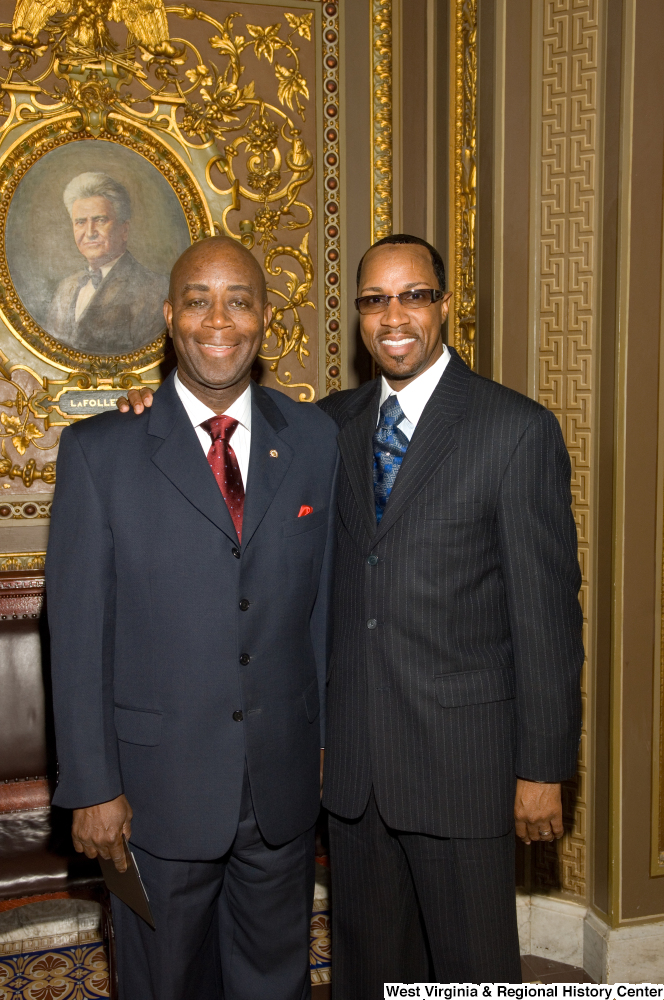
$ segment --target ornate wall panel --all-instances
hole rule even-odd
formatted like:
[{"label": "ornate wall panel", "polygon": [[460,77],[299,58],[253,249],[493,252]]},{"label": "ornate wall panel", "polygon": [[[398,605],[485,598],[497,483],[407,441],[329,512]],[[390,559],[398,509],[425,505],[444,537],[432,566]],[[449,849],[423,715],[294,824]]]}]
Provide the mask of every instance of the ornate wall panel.
[{"label": "ornate wall panel", "polygon": [[[129,385],[157,384],[170,364],[161,308],[171,264],[188,244],[215,233],[230,235],[252,251],[265,269],[275,316],[261,351],[258,378],[305,402],[341,387],[340,293],[339,34],[337,2],[314,0],[254,3],[201,0],[195,6],[98,0],[0,0],[0,499],[11,501],[36,493],[46,500],[55,483],[58,436],[63,425],[110,407]],[[116,187],[112,236],[127,253],[92,288],[89,272],[94,266],[72,210],[89,196],[80,175],[104,173]],[[6,551],[4,527],[19,516],[10,502],[11,516],[0,511],[0,552]],[[123,266],[125,313],[110,288]]]},{"label": "ornate wall panel", "polygon": [[341,328],[340,319],[342,271],[340,261],[341,255],[339,198],[340,176],[339,127],[339,13],[336,1],[324,3],[323,50],[324,98],[325,102],[323,172],[325,187],[324,195],[325,307],[325,391],[321,388],[321,395],[341,390]]},{"label": "ornate wall panel", "polygon": [[475,370],[476,298],[476,257],[478,132],[477,111],[478,101],[477,0],[452,0],[451,7],[452,80],[451,97],[452,119],[451,167],[452,193],[451,217],[454,221],[451,237],[450,256],[452,282],[450,286],[454,292],[452,308],[453,344],[466,363]]},{"label": "ornate wall panel", "polygon": [[587,659],[583,679],[584,725],[579,757],[578,779],[563,786],[567,832],[558,845],[536,845],[533,855],[532,887],[560,888],[580,898],[586,895],[586,874],[589,659],[592,663],[593,647],[588,622],[592,619],[594,549],[594,449],[593,415],[596,403],[599,226],[601,217],[600,188],[600,160],[602,4],[597,0],[544,0],[541,13],[534,26],[534,66],[540,68],[533,95],[533,140],[538,146],[537,180],[532,204],[533,244],[532,318],[535,338],[534,390],[537,399],[557,415],[571,457],[573,505],[579,539],[579,556],[583,579],[581,594]]}]

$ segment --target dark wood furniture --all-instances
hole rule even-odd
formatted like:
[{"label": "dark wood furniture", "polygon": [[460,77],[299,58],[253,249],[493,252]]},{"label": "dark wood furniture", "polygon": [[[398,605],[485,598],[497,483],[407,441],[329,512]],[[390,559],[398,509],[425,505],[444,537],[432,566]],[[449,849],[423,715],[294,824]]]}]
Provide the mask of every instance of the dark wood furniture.
[{"label": "dark wood furniture", "polygon": [[44,573],[18,572],[0,574],[0,912],[38,901],[73,898],[97,900],[102,906],[102,930],[109,950],[110,982],[114,984],[112,925],[109,900],[97,863],[74,852],[70,835],[71,813],[51,806],[51,792],[56,773],[56,765],[50,702],[47,632],[44,611]]}]

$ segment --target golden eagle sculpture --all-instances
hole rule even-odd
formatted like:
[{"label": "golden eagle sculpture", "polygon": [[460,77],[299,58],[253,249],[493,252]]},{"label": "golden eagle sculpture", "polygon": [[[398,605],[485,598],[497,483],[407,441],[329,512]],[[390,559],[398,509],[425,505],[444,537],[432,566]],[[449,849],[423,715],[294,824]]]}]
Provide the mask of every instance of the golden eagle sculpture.
[{"label": "golden eagle sculpture", "polygon": [[14,34],[26,33],[34,39],[53,17],[59,15],[56,26],[70,39],[83,48],[93,50],[97,52],[116,48],[105,25],[108,20],[123,22],[141,45],[150,50],[158,49],[169,39],[169,31],[163,0],[18,0],[13,19],[12,30]]}]

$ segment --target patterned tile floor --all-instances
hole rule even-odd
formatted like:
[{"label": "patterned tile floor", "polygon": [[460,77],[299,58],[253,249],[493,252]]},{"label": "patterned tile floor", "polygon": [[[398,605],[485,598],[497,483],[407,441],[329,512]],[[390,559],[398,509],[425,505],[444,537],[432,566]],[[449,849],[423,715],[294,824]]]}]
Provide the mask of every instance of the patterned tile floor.
[{"label": "patterned tile floor", "polygon": [[0,962],[0,1000],[84,1000],[109,996],[109,985],[106,954],[102,943],[92,944],[5,957]]},{"label": "patterned tile floor", "polygon": [[[13,956],[0,960],[0,1000],[84,1000],[109,996],[107,961],[103,945],[98,943]],[[582,983],[594,982],[582,969],[534,956],[522,956],[523,981],[547,983],[561,982]],[[312,1000],[328,1000],[330,993],[330,983],[312,986]]]}]

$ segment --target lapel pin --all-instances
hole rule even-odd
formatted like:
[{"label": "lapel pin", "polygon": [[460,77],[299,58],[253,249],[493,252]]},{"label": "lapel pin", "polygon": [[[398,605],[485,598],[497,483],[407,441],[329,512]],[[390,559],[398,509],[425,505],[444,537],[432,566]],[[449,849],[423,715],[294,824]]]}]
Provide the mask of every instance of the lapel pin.
[{"label": "lapel pin", "polygon": [[271,449],[269,453],[271,458],[278,458],[278,451],[274,449]]}]

